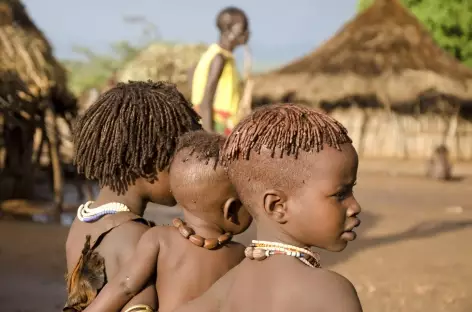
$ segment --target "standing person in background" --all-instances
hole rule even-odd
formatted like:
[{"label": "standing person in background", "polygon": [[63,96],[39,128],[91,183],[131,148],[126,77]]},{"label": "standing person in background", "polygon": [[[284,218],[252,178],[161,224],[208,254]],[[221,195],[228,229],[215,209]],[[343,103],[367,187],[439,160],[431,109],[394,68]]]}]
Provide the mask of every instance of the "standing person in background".
[{"label": "standing person in background", "polygon": [[227,135],[229,134],[236,123],[235,118],[241,98],[241,83],[234,58],[233,52],[236,47],[246,44],[249,38],[249,24],[247,16],[241,9],[233,7],[227,7],[218,14],[216,23],[220,33],[219,42],[211,45],[208,50],[204,53],[193,72],[191,78],[192,94],[191,101],[201,116],[203,128],[208,131],[215,131]]}]

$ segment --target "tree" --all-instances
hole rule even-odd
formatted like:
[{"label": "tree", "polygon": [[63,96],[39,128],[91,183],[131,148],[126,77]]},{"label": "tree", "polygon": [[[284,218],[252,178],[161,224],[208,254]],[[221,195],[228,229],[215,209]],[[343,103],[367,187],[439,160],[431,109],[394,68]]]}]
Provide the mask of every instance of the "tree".
[{"label": "tree", "polygon": [[[472,0],[400,0],[426,27],[431,33],[434,39],[440,46],[465,64],[472,67]],[[359,0],[358,5],[358,10],[361,11],[370,6],[376,0]]]},{"label": "tree", "polygon": [[138,42],[119,41],[111,44],[109,53],[103,54],[97,53],[88,47],[78,46],[73,47],[74,52],[82,56],[82,60],[61,60],[69,72],[69,85],[71,89],[76,95],[80,95],[84,91],[93,87],[102,87],[113,72],[123,67],[123,65],[135,58],[139,52],[151,43],[160,39],[160,35],[158,27],[144,17],[139,16],[125,16],[123,19],[125,23],[132,25],[136,25],[141,28],[141,35]]}]

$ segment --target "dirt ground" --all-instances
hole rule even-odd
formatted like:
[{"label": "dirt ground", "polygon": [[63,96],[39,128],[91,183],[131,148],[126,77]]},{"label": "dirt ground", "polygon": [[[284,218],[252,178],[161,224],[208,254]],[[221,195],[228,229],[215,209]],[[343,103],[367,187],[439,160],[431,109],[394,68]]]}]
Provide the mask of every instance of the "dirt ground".
[{"label": "dirt ground", "polygon": [[[460,181],[445,183],[425,180],[419,177],[398,175],[394,176],[365,171],[361,171],[355,193],[363,207],[362,224],[358,231],[358,239],[340,253],[321,252],[323,266],[347,276],[356,286],[365,311],[370,312],[423,312],[427,311],[472,312],[472,246],[470,241],[472,237],[472,176]],[[63,275],[65,271],[64,244],[67,230],[65,226],[6,220],[0,222],[0,312],[44,312],[59,311],[62,307],[65,295]],[[175,209],[150,207],[147,215],[159,223],[170,223],[170,219],[178,213]],[[255,235],[252,228],[237,239],[246,243]]]}]

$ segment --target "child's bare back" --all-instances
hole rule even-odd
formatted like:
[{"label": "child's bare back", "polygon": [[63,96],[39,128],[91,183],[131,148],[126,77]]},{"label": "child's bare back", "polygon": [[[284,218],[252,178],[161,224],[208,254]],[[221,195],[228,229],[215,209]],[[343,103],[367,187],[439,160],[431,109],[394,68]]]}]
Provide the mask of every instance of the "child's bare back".
[{"label": "child's bare back", "polygon": [[[157,274],[156,287],[159,298],[159,311],[172,311],[184,303],[195,299],[207,290],[222,276],[232,268],[241,262],[244,257],[244,246],[235,242],[230,242],[216,250],[209,250],[190,243],[188,239],[184,238],[177,228],[173,226],[164,226],[151,229],[142,237],[142,242],[150,245],[152,249],[158,250],[158,258],[156,270]],[[138,287],[134,288],[134,285],[129,285],[129,289],[132,294],[136,293],[141,289]],[[152,265],[156,266],[155,260]]]},{"label": "child's bare back", "polygon": [[177,312],[203,312],[268,311],[273,312],[300,311],[358,312],[362,310],[356,292],[352,284],[344,277],[331,271],[322,269],[312,269],[301,264],[292,262],[290,258],[280,257],[274,257],[265,263],[255,262],[251,260],[245,260],[215,283],[204,295],[174,311]]}]

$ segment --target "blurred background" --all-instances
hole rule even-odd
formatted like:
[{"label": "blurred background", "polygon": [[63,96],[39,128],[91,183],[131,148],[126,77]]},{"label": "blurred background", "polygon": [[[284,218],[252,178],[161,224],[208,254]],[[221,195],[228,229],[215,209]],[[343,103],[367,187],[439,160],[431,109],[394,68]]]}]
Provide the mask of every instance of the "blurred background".
[{"label": "blurred background", "polygon": [[[86,0],[77,2],[54,0],[0,0],[0,311],[42,312],[61,309],[65,301],[65,258],[64,245],[69,225],[79,204],[97,195],[97,185],[77,174],[72,164],[73,148],[71,129],[75,121],[99,94],[120,81],[153,79],[173,81],[186,96],[190,96],[187,74],[210,44],[217,40],[216,15],[224,6],[235,5],[244,10],[250,18],[252,61],[252,108],[277,102],[294,102],[314,106],[331,114],[347,127],[361,158],[356,195],[363,208],[357,240],[341,253],[321,252],[323,265],[348,277],[356,286],[365,311],[433,311],[472,312],[472,196],[472,0],[357,0],[227,1],[208,0],[202,3],[185,0],[164,1]],[[150,205],[145,216],[165,225],[179,213],[179,209]],[[246,244],[255,236],[253,227],[237,239]],[[235,51],[241,73],[244,63],[242,51]]]}]

